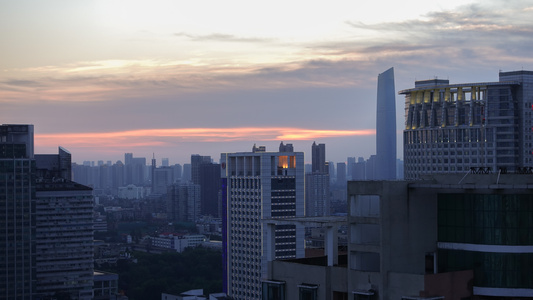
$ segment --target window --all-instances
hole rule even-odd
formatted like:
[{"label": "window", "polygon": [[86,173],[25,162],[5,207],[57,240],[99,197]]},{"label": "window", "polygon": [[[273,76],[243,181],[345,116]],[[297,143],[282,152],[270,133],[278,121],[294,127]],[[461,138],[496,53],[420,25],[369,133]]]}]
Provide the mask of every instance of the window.
[{"label": "window", "polygon": [[263,281],[262,286],[262,300],[285,300],[285,282],[279,281]]},{"label": "window", "polygon": [[373,290],[356,290],[352,292],[353,296],[353,300],[369,300],[374,299],[374,294],[375,294]]},{"label": "window", "polygon": [[317,299],[317,295],[318,285],[310,284],[302,284],[298,286],[299,288],[299,300],[315,300]]}]

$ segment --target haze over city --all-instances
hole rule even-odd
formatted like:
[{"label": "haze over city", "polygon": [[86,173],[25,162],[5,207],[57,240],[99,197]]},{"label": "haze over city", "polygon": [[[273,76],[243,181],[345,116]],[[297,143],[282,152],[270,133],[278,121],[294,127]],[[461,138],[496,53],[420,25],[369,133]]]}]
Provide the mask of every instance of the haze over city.
[{"label": "haze over city", "polygon": [[[288,2],[210,1],[179,2],[173,1],[0,1],[0,98],[2,123],[35,124],[35,153],[56,153],[59,145],[72,152],[74,163],[86,160],[124,160],[124,152],[133,152],[135,156],[169,157],[172,163],[189,162],[191,152],[218,158],[221,152],[249,151],[254,143],[275,151],[280,141],[294,144],[295,150],[309,152],[313,141],[327,144],[327,160],[344,161],[347,156],[369,156],[375,153],[375,135],[376,87],[378,74],[391,67],[395,68],[396,90],[412,88],[415,80],[441,78],[454,82],[497,81],[499,71],[532,69],[533,1],[373,1],[366,3],[347,1],[292,1]],[[396,96],[398,144],[400,158],[404,118],[403,96]]]}]

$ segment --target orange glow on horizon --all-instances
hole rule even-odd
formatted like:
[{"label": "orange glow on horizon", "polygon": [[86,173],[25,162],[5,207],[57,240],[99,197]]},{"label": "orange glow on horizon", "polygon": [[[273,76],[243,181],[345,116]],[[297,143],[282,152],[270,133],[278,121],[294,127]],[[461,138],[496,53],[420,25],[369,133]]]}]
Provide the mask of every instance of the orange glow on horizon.
[{"label": "orange glow on horizon", "polygon": [[35,145],[45,147],[54,147],[60,145],[67,147],[98,148],[124,148],[150,146],[162,146],[174,144],[181,142],[222,142],[243,141],[247,140],[256,141],[291,140],[309,140],[321,138],[335,137],[356,136],[373,135],[376,131],[372,129],[360,130],[319,130],[295,128],[275,127],[270,128],[252,127],[238,127],[236,128],[181,128],[159,129],[143,129],[123,131],[107,132],[67,133],[35,134]]}]

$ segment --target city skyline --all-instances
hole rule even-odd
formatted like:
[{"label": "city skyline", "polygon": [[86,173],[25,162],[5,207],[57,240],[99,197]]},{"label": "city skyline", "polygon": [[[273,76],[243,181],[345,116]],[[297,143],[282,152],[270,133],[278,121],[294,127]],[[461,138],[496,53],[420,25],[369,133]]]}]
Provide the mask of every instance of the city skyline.
[{"label": "city skyline", "polygon": [[[22,1],[2,1],[0,5],[0,37],[3,42],[0,78],[0,118],[3,124],[35,124],[35,152],[55,153],[59,145],[71,151],[74,163],[88,160],[121,161],[125,152],[132,152],[139,157],[168,157],[172,163],[186,163],[191,153],[218,157],[221,152],[235,152],[250,149],[254,143],[275,150],[281,141],[294,144],[295,150],[306,152],[306,162],[310,162],[309,146],[314,141],[328,145],[328,160],[338,162],[354,156],[367,158],[375,152],[376,77],[383,70],[395,67],[397,91],[411,87],[415,79],[450,78],[452,82],[497,81],[498,72],[533,68],[533,60],[530,56],[533,1],[440,1],[429,3],[420,1],[356,3],[349,1],[335,1],[327,4],[304,2],[253,4],[238,1],[190,3],[127,1],[95,1],[78,3]],[[404,127],[403,97],[396,94],[396,108],[398,157],[402,157],[401,133]]]}]

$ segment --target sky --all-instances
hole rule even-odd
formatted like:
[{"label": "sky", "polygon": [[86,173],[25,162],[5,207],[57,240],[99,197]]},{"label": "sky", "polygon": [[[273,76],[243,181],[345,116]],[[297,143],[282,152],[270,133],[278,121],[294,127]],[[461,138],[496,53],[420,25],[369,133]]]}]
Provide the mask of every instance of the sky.
[{"label": "sky", "polygon": [[[169,158],[171,164],[190,162],[190,154],[210,155],[216,162],[222,152],[250,152],[253,145],[265,145],[269,151],[276,151],[281,141],[294,144],[295,150],[304,152],[309,163],[312,142],[326,143],[326,160],[342,162],[348,157],[368,157],[375,153],[375,138],[377,75],[394,66],[396,91],[414,87],[414,81],[434,78],[449,79],[450,83],[498,81],[498,71],[533,70],[533,1],[457,1],[352,1],[337,0],[323,1],[225,1],[125,0],[59,1],[0,0],[0,124],[33,124],[35,131],[35,153],[56,153],[59,145],[72,152],[73,162],[124,160],[124,153],[131,152],[137,157]],[[403,157],[404,98],[396,95],[398,157]]]}]

